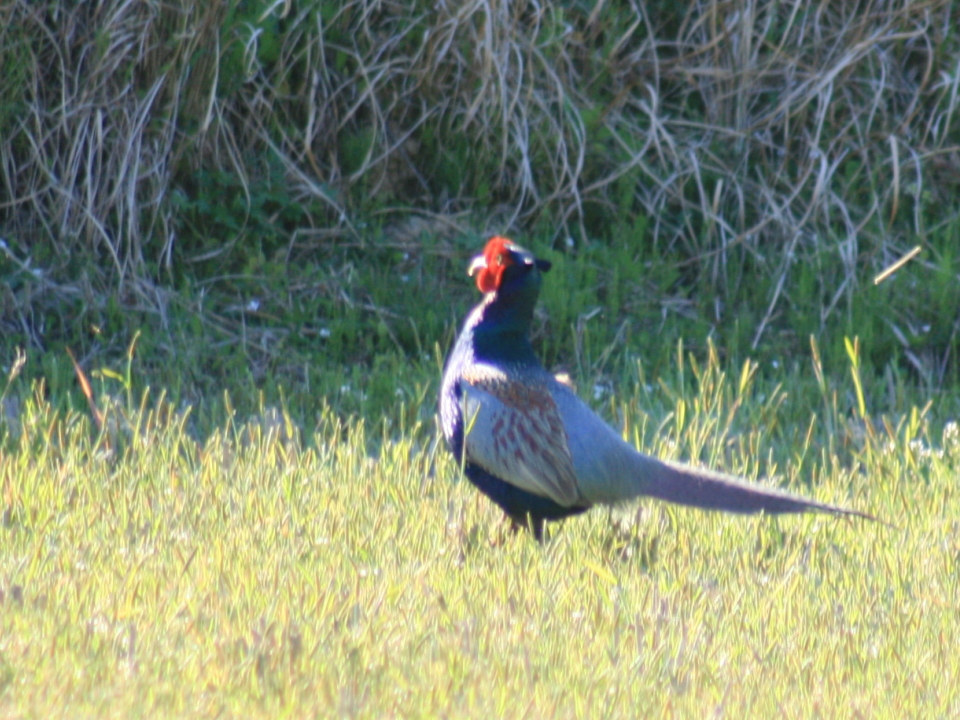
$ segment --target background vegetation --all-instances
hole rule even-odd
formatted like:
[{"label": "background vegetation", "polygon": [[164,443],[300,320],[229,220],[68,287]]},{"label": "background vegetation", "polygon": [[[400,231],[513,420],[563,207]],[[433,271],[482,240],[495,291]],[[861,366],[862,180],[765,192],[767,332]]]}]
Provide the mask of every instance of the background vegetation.
[{"label": "background vegetation", "polygon": [[[345,366],[403,365],[445,346],[472,295],[461,268],[489,231],[510,233],[563,262],[544,299],[544,353],[549,363],[574,364],[570,350],[588,332],[601,346],[614,340],[659,368],[679,336],[701,349],[708,334],[729,357],[792,358],[817,335],[829,365],[844,363],[843,336],[860,335],[871,371],[904,372],[929,391],[957,381],[958,233],[960,43],[951,2],[755,3],[738,1],[678,3],[332,2],[105,2],[76,6],[8,0],[0,10],[0,226],[4,354],[17,345],[29,349],[25,378],[47,377],[57,397],[74,384],[61,345],[75,347],[85,367],[121,362],[135,331],[141,332],[136,375],[193,404],[225,387],[262,388],[275,400],[280,384],[328,397],[358,381]],[[915,264],[876,289],[869,279],[916,244],[925,248]],[[256,392],[241,392],[244,407],[256,406]]]},{"label": "background vegetation", "polygon": [[[425,715],[574,716],[729,713],[733,715],[957,715],[956,603],[960,556],[955,492],[960,374],[960,43],[956,10],[947,0],[806,3],[738,0],[565,2],[306,0],[87,2],[0,0],[0,366],[7,377],[0,400],[0,715],[219,714]],[[445,352],[476,292],[463,272],[469,257],[491,232],[509,234],[554,261],[536,320],[535,342],[548,367],[567,369],[588,401],[640,446],[752,476],[767,475],[819,497],[881,514],[894,528],[824,520],[729,519],[658,507],[591,514],[561,527],[545,547],[506,535],[493,508],[463,484],[435,441],[435,392]],[[917,245],[920,255],[880,285],[872,278]],[[77,377],[93,381],[89,406]]]}]

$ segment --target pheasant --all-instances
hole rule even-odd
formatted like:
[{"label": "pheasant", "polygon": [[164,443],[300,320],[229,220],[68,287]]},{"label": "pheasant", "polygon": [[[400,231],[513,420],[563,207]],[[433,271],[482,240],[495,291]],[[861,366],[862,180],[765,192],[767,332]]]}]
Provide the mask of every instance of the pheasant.
[{"label": "pheasant", "polygon": [[447,360],[440,389],[439,412],[444,439],[470,482],[497,504],[516,525],[528,527],[539,541],[548,522],[579,514],[598,504],[613,505],[643,495],[685,505],[737,513],[796,513],[812,511],[875,519],[866,513],[818,502],[778,490],[751,484],[725,474],[653,458],[637,451],[576,396],[572,389],[549,373],[536,358],[530,340],[530,328],[543,276],[552,264],[498,235],[488,241],[482,254],[474,258],[468,270],[484,298],[470,313]]}]

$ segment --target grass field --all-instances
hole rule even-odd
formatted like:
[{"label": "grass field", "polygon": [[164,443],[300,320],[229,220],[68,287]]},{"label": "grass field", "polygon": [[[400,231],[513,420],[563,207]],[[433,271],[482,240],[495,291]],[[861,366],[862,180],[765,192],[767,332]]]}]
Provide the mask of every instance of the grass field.
[{"label": "grass field", "polygon": [[599,406],[633,439],[663,457],[693,457],[751,476],[770,471],[795,490],[877,514],[891,525],[828,517],[734,517],[647,503],[593,512],[557,527],[545,545],[509,532],[496,509],[470,487],[435,438],[431,420],[389,430],[326,414],[305,433],[268,408],[249,422],[230,421],[203,442],[189,433],[190,418],[155,398],[107,409],[106,430],[98,434],[86,414],[60,413],[41,400],[26,403],[0,454],[4,514],[0,531],[0,716],[7,717],[444,717],[956,717],[960,711],[960,610],[960,503],[957,492],[960,430],[949,422],[934,438],[922,410],[879,420],[851,413],[785,418],[786,394],[749,373],[727,378],[713,357],[705,366],[680,364],[681,375],[654,386],[626,382],[621,401]]},{"label": "grass field", "polygon": [[[954,3],[942,0],[802,4],[755,0],[405,3],[374,0],[96,2],[9,0],[0,4],[0,369],[0,526],[0,718],[111,717],[960,717],[960,510],[957,499],[960,428],[960,40]],[[544,544],[513,534],[437,443],[434,400],[444,352],[476,295],[463,268],[493,233],[510,235],[553,263],[535,318],[532,342],[547,368],[568,370],[585,398],[633,443],[662,458],[691,460],[878,515],[883,523],[827,517],[727,517],[648,503],[592,512],[555,527]],[[85,372],[96,399],[89,407],[76,382]]]}]

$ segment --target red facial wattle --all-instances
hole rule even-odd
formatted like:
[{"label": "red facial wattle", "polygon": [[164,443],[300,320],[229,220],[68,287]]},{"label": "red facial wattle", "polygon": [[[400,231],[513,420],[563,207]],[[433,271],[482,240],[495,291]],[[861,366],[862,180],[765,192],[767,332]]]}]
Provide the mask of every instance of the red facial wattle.
[{"label": "red facial wattle", "polygon": [[511,253],[514,246],[511,240],[496,235],[488,241],[484,249],[482,262],[479,257],[471,267],[470,274],[476,271],[476,283],[479,290],[483,293],[491,292],[499,289],[503,273],[507,268],[514,263]]}]

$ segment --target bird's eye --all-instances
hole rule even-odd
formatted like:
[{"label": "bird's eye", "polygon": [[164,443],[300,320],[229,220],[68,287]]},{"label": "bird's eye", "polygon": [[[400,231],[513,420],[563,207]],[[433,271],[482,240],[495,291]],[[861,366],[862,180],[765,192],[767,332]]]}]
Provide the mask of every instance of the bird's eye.
[{"label": "bird's eye", "polygon": [[497,266],[502,266],[504,263],[504,255],[501,253],[496,256],[496,262]]}]

